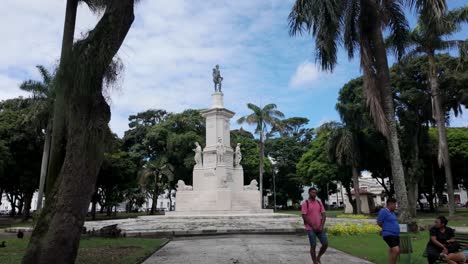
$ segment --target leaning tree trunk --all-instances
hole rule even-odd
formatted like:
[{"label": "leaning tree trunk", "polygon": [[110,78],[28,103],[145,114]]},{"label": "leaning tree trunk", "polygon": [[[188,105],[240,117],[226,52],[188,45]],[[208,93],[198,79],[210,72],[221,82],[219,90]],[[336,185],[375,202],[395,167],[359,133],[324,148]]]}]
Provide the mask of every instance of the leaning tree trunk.
[{"label": "leaning tree trunk", "polygon": [[353,183],[356,201],[356,212],[357,214],[361,214],[362,213],[361,204],[360,194],[359,179],[359,173],[356,167],[353,166],[352,169],[353,179]]},{"label": "leaning tree trunk", "polygon": [[432,107],[433,117],[436,121],[438,129],[438,162],[440,167],[444,166],[446,179],[448,199],[449,216],[453,216],[455,213],[455,205],[454,190],[452,174],[447,139],[445,121],[445,112],[443,109],[441,94],[437,77],[434,53],[430,51],[428,55],[429,65],[429,81],[431,89]]},{"label": "leaning tree trunk", "polygon": [[[50,148],[48,163],[48,167],[45,188],[47,198],[52,192],[63,165],[66,149],[67,128],[66,117],[65,91],[70,87],[66,87],[69,83],[61,81],[63,82],[56,83],[53,119],[53,125],[52,129],[53,133]],[[76,20],[77,10],[79,0],[67,0],[62,45],[60,64],[59,68],[63,69],[67,67],[65,64],[71,59]]]},{"label": "leaning tree trunk", "polygon": [[263,186],[263,181],[264,161],[264,148],[263,135],[263,131],[264,130],[260,131],[259,154],[259,184],[260,196],[261,208],[264,208]]},{"label": "leaning tree trunk", "polygon": [[65,89],[66,99],[67,137],[66,155],[57,181],[48,201],[45,206],[34,230],[27,250],[23,259],[23,263],[47,264],[62,263],[74,263],[77,255],[81,233],[91,197],[94,191],[98,172],[104,156],[104,138],[109,135],[108,123],[110,119],[110,109],[102,94],[103,77],[113,58],[122,44],[134,19],[133,8],[134,0],[112,0],[98,23],[85,39],[75,44],[70,60],[60,66],[58,78],[60,82],[66,82]]},{"label": "leaning tree trunk", "polygon": [[36,210],[38,210],[42,209],[42,207],[44,192],[45,179],[46,177],[49,158],[52,133],[51,128],[51,123],[50,119],[47,125],[43,150],[41,166],[40,179],[38,194],[38,198],[37,203]]},{"label": "leaning tree trunk", "polygon": [[[372,89],[376,89],[378,95],[376,104],[380,104],[385,120],[382,121],[385,128],[384,134],[387,140],[387,148],[391,165],[392,173],[396,196],[400,210],[400,221],[408,224],[411,220],[411,216],[409,212],[407,192],[403,167],[400,154],[399,143],[395,113],[392,90],[390,84],[390,77],[387,58],[386,49],[383,38],[380,17],[377,11],[378,9],[374,1],[368,0],[366,4],[372,8],[373,16],[375,20],[364,26],[372,33],[367,36],[363,36],[368,43],[361,43],[361,58],[364,70],[366,82],[372,81],[373,85],[367,84]],[[381,124],[376,123],[376,127],[382,127]]]}]

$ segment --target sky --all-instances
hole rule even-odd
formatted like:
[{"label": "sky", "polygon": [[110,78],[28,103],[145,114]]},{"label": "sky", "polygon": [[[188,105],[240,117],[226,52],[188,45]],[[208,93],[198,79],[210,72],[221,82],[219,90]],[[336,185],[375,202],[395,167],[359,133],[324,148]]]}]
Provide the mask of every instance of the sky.
[{"label": "sky", "polygon": [[[136,6],[134,23],[118,54],[125,66],[116,88],[109,91],[112,114],[110,125],[112,130],[121,136],[128,127],[128,116],[151,108],[179,112],[189,108],[200,109],[210,107],[213,84],[211,75],[213,66],[219,63],[223,79],[225,107],[236,112],[234,120],[248,113],[247,103],[262,105],[274,102],[287,117],[299,116],[309,118],[309,127],[315,127],[325,122],[339,119],[335,106],[339,89],[351,79],[361,75],[358,60],[349,61],[341,47],[338,56],[338,64],[333,73],[320,71],[315,64],[313,39],[307,35],[296,37],[289,36],[287,18],[294,0],[205,0],[201,1],[165,0],[143,0]],[[19,83],[28,79],[41,80],[35,65],[43,65],[52,71],[58,63],[62,36],[65,7],[65,0],[3,0],[0,12],[0,34],[3,40],[0,44],[0,100],[29,95],[18,90]],[[79,39],[96,25],[100,15],[93,14],[82,4],[78,13],[75,38]],[[452,120],[452,126],[468,126],[468,119],[466,115]],[[448,0],[449,8],[455,8],[464,5],[465,0]],[[467,25],[454,38],[466,38],[468,34]],[[414,13],[407,11],[410,25],[415,25]]]}]

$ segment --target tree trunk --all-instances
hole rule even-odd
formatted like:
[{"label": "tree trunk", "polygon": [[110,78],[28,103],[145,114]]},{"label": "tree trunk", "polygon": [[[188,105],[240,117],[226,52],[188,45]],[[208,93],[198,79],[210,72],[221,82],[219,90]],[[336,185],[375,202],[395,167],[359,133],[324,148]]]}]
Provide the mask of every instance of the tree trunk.
[{"label": "tree trunk", "polygon": [[155,214],[158,198],[158,196],[154,193],[153,193],[151,210],[150,211],[150,215],[154,215]]},{"label": "tree trunk", "polygon": [[26,221],[30,218],[30,212],[32,200],[33,194],[33,192],[27,192],[29,193],[25,193],[24,198],[24,207],[23,216],[23,220]]},{"label": "tree trunk", "polygon": [[[69,83],[63,81],[59,82],[56,82],[53,121],[52,136],[46,181],[46,196],[52,193],[59,174],[62,168],[66,150],[67,127],[66,118],[65,91],[70,87],[66,87]],[[59,71],[57,75],[63,75],[67,67],[65,64],[71,59],[77,12],[78,2],[80,0],[67,0],[62,43]]]},{"label": "tree trunk", "polygon": [[359,179],[359,173],[356,167],[352,167],[353,180],[353,184],[355,193],[356,203],[356,212],[357,214],[361,214],[362,213],[361,204],[360,194]]},{"label": "tree trunk", "polygon": [[108,123],[110,119],[110,109],[102,94],[103,77],[113,58],[122,44],[134,19],[133,8],[134,0],[114,0],[109,2],[107,9],[94,29],[89,33],[87,38],[75,44],[70,61],[66,62],[67,76],[61,76],[60,81],[70,84],[65,86],[66,102],[64,111],[67,118],[67,138],[66,153],[59,177],[51,193],[32,234],[28,248],[23,259],[23,263],[34,264],[74,263],[77,255],[82,228],[92,195],[95,190],[96,179],[104,156],[104,138],[109,136]]},{"label": "tree trunk", "polygon": [[263,186],[263,180],[264,160],[264,151],[263,132],[263,127],[261,131],[260,130],[259,155],[259,186],[260,194],[261,208],[264,208]]},{"label": "tree trunk", "polygon": [[411,216],[412,217],[416,217],[417,213],[417,206],[416,206],[419,199],[418,198],[419,191],[418,188],[418,182],[415,178],[411,177],[409,177],[408,182],[408,201],[409,209]]},{"label": "tree trunk", "polygon": [[96,209],[97,201],[93,201],[92,203],[91,212],[91,216],[92,220],[96,220]]},{"label": "tree trunk", "polygon": [[11,217],[12,215],[12,217],[16,215],[16,196],[12,194],[7,194],[7,198],[10,203],[11,208],[10,215]]},{"label": "tree trunk", "polygon": [[18,210],[18,215],[23,215],[24,203],[24,196],[20,195],[22,196],[18,195],[16,199],[18,202],[19,200],[18,208],[17,206]]},{"label": "tree trunk", "polygon": [[446,179],[448,199],[449,216],[453,216],[455,213],[455,202],[453,181],[448,147],[445,122],[446,123],[445,117],[445,113],[442,102],[441,94],[437,77],[435,60],[433,51],[428,53],[429,67],[429,81],[431,89],[432,107],[433,117],[436,121],[438,129],[438,137],[439,141],[438,148],[438,158],[439,166],[444,167]]},{"label": "tree trunk", "polygon": [[38,193],[38,198],[37,203],[36,210],[38,210],[42,209],[42,207],[44,192],[45,179],[46,177],[49,158],[52,133],[51,128],[51,122],[49,119],[46,129],[45,139],[42,157],[39,188]]},{"label": "tree trunk", "polygon": [[353,200],[353,198],[350,186],[346,186],[345,188],[347,197],[348,197],[348,200],[351,205],[353,209],[353,214],[357,214],[357,209],[356,200]]},{"label": "tree trunk", "polygon": [[[372,89],[379,89],[380,103],[385,116],[386,130],[387,147],[391,164],[393,180],[395,187],[395,191],[400,211],[400,221],[403,223],[411,223],[411,217],[408,204],[408,198],[403,167],[400,154],[399,141],[395,117],[395,113],[392,90],[390,86],[390,77],[387,58],[386,49],[383,38],[381,27],[380,17],[377,11],[376,3],[373,1],[366,1],[369,5],[373,6],[373,12],[377,22],[369,26],[372,33],[370,37],[371,44],[364,47],[365,51],[361,53],[361,58],[370,60],[362,64],[369,63],[373,65],[368,64],[368,68],[364,67],[364,73],[368,75],[366,79],[373,80],[375,84],[371,85]],[[373,57],[371,58],[362,58],[370,53]],[[373,70],[371,66],[375,66]],[[380,126],[376,124],[378,128]]]}]

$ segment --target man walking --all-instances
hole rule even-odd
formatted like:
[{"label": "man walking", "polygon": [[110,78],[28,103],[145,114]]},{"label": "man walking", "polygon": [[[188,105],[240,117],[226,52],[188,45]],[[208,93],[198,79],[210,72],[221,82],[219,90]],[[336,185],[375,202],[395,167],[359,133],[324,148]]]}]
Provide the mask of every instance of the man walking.
[{"label": "man walking", "polygon": [[398,219],[395,213],[396,205],[397,201],[393,198],[389,198],[386,203],[386,207],[381,209],[378,214],[377,223],[382,229],[381,234],[384,240],[389,247],[389,264],[397,264],[397,259],[400,253],[400,230],[399,226]]},{"label": "man walking", "polygon": [[[326,231],[324,227],[326,219],[325,209],[321,201],[317,200],[317,189],[313,188],[308,189],[309,199],[302,203],[301,210],[306,232],[307,232],[310,245],[310,253],[313,263],[314,264],[321,264],[321,258],[325,252],[328,246],[328,242],[326,234]],[[321,246],[318,256],[316,254],[316,242],[317,238],[320,240]]]}]

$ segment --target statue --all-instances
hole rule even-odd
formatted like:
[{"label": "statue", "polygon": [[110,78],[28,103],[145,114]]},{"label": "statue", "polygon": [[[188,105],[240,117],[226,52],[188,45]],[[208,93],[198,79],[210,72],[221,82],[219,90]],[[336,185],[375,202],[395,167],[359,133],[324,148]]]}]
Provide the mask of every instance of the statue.
[{"label": "statue", "polygon": [[192,150],[196,153],[195,154],[194,159],[196,163],[196,167],[198,165],[202,166],[202,149],[198,142],[195,142],[196,148]]},{"label": "statue", "polygon": [[242,156],[240,146],[242,144],[238,143],[237,144],[235,151],[235,155],[234,166],[239,166],[242,159]]},{"label": "statue", "polygon": [[252,180],[250,184],[246,186],[244,186],[244,190],[258,190],[258,183],[255,179],[253,180]]},{"label": "statue", "polygon": [[215,92],[222,92],[221,89],[223,78],[220,74],[219,65],[216,65],[214,69],[213,67],[213,79]]},{"label": "statue", "polygon": [[218,164],[219,164],[225,161],[224,160],[225,149],[221,138],[218,138],[218,142],[216,147],[217,163]]},{"label": "statue", "polygon": [[185,182],[182,180],[178,180],[177,185],[177,191],[189,191],[193,190],[193,187],[188,185],[185,185]]}]

